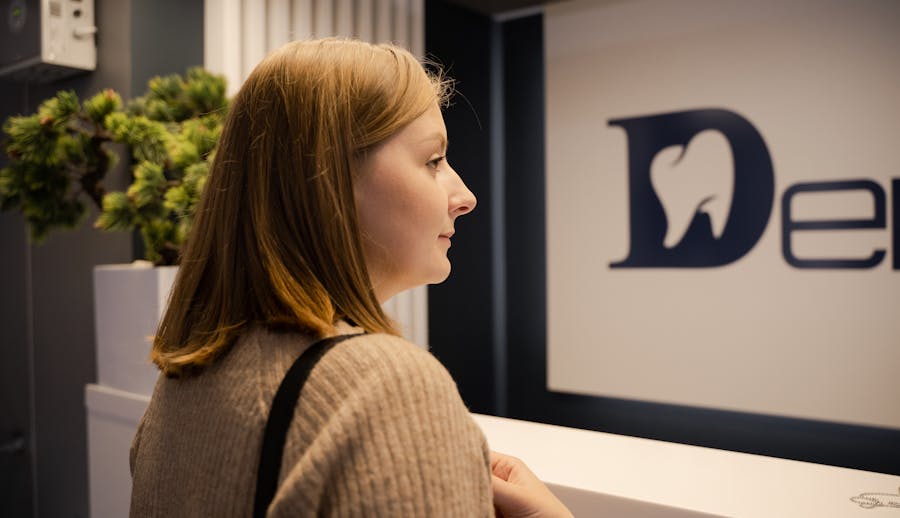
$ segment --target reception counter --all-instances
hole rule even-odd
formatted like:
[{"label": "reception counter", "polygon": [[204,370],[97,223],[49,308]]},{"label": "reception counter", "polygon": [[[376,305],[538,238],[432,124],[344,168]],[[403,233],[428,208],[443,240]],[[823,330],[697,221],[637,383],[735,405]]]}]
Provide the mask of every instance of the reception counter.
[{"label": "reception counter", "polygon": [[[576,516],[685,517],[723,516],[736,517],[808,517],[900,517],[900,477],[863,471],[589,431],[475,414],[493,449],[522,458],[570,507]],[[882,509],[867,507],[873,503]]]},{"label": "reception counter", "polygon": [[[888,475],[601,433],[475,414],[474,419],[482,427],[493,449],[522,458],[579,517],[600,516],[629,517],[701,517],[706,516],[775,517],[813,516],[818,517],[900,517],[900,477]],[[127,516],[130,491],[128,456],[131,439],[150,397],[92,384],[85,387],[85,402],[88,414],[90,509],[92,518]]]}]

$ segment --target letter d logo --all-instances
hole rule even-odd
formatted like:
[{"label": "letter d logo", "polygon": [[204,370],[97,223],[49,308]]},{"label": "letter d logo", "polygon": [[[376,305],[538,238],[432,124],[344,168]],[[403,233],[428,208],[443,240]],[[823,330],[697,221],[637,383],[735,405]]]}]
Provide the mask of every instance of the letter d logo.
[{"label": "letter d logo", "polygon": [[[773,204],[774,188],[774,174],[770,157],[762,137],[750,122],[733,112],[720,109],[703,109],[608,121],[609,125],[622,127],[626,132],[628,140],[630,219],[630,252],[624,260],[610,264],[611,268],[659,267],[709,267],[726,265],[744,256],[758,241],[767,225]],[[665,210],[673,203],[663,203],[651,177],[655,158],[668,148],[680,145],[681,153],[674,163],[686,158],[689,143],[702,132],[707,136],[707,130],[712,130],[709,135],[724,136],[728,143],[733,161],[733,194],[723,225],[717,225],[704,206],[716,197],[712,196],[693,201],[694,212],[688,214],[688,223],[679,240],[672,242],[675,218],[672,210]],[[722,170],[717,174],[728,175],[732,171]]]}]

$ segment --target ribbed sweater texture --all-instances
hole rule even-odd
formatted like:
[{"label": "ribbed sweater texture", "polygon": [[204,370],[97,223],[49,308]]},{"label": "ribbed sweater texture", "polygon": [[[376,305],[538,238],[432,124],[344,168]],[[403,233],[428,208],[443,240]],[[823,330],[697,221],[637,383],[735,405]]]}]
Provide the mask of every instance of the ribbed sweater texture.
[{"label": "ribbed sweater texture", "polygon": [[[316,516],[478,517],[493,515],[488,448],[484,436],[470,416],[450,375],[430,353],[396,336],[369,334],[340,342],[316,365],[301,393],[286,440],[277,492],[266,516],[273,518]],[[172,379],[161,377],[134,439],[131,452],[132,483],[131,517],[251,517],[262,435],[272,399],[286,371],[313,340],[303,335],[255,329],[241,337],[229,352],[198,374]],[[356,332],[343,324],[342,332]]]}]

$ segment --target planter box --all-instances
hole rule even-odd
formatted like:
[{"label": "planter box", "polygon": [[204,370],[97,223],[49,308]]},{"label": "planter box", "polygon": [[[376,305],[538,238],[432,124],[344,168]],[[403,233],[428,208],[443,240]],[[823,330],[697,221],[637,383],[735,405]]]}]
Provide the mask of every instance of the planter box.
[{"label": "planter box", "polygon": [[126,265],[105,265],[94,267],[94,287],[97,375],[99,385],[133,393],[151,395],[160,371],[149,360],[152,339],[164,310],[177,269],[173,266],[155,267],[145,261]]}]

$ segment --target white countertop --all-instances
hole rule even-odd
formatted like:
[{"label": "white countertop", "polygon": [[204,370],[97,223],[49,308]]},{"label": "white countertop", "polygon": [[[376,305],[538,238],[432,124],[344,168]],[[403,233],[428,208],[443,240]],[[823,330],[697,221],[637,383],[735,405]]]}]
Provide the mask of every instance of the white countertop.
[{"label": "white countertop", "polygon": [[[483,415],[473,415],[484,431],[492,449],[521,458],[569,504],[576,516],[703,516],[712,515],[746,517],[833,517],[900,518],[900,477],[863,471],[589,431]],[[850,499],[864,493],[877,493],[862,501],[884,504],[868,510]]]}]

